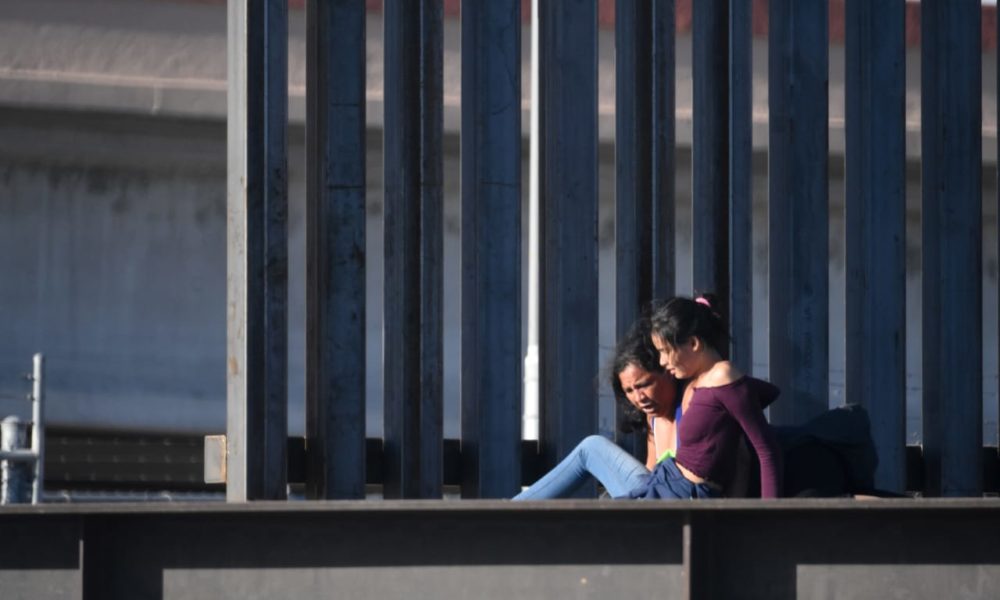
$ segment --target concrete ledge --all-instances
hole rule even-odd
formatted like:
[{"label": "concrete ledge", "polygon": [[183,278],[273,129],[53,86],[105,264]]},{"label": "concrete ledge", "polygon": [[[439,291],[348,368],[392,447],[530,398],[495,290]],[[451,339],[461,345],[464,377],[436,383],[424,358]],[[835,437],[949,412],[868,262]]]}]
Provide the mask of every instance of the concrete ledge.
[{"label": "concrete ledge", "polygon": [[570,598],[639,597],[691,598],[906,597],[910,598],[989,597],[1000,587],[1000,501],[993,499],[704,501],[674,502],[558,501],[527,503],[494,501],[270,502],[242,504],[88,505],[17,507],[0,511],[0,527],[6,539],[0,550],[0,589],[19,591],[22,597],[145,598],[268,598],[275,597],[426,598],[437,597]]}]

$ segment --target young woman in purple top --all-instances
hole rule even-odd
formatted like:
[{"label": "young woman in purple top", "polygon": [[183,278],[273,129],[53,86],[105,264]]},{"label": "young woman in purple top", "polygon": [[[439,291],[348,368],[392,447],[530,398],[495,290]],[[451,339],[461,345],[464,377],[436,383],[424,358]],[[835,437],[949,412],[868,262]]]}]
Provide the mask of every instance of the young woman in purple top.
[{"label": "young woman in purple top", "polygon": [[763,409],[778,396],[778,389],[771,384],[745,375],[724,359],[722,350],[729,338],[721,319],[713,309],[709,298],[688,299],[677,297],[659,305],[651,315],[651,341],[658,352],[660,364],[677,379],[689,381],[682,400],[683,419],[678,430],[678,447],[675,458],[669,458],[658,464],[649,477],[629,494],[632,498],[684,498],[719,497],[732,480],[743,434],[750,441],[759,459],[762,498],[778,497],[782,488],[781,452],[774,433],[764,417]]},{"label": "young woman in purple top", "polygon": [[[776,439],[762,412],[779,394],[775,386],[739,373],[719,352],[729,338],[720,317],[711,309],[710,299],[701,296],[696,300],[677,298],[654,304],[651,319],[640,321],[618,346],[612,372],[612,385],[617,397],[624,397],[642,416],[648,428],[649,456],[646,466],[609,440],[597,435],[586,437],[565,459],[544,477],[515,497],[514,501],[568,497],[593,476],[601,482],[612,497],[684,499],[722,497],[735,477],[744,434],[754,447],[760,462],[762,497],[777,497],[781,488],[781,455]],[[676,401],[678,380],[688,380],[679,406]],[[656,362],[641,358],[642,350],[655,352]]]}]

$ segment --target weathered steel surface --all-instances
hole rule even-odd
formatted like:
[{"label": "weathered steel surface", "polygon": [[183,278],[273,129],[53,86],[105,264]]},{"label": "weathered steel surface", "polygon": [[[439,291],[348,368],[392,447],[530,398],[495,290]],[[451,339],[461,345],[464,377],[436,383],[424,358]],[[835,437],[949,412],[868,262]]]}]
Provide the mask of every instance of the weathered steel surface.
[{"label": "weathered steel surface", "polygon": [[365,372],[366,368],[365,287],[365,87],[365,2],[361,0],[338,1],[310,0],[307,5],[307,165],[307,189],[306,390],[308,454],[308,495],[315,498],[360,498],[364,497],[365,455]]},{"label": "weathered steel surface", "polygon": [[442,3],[434,0],[391,0],[384,4],[385,69],[385,235],[384,399],[386,496],[431,498],[441,496],[442,382],[442,275],[443,271],[442,190]]},{"label": "weathered steel surface", "polygon": [[798,0],[770,0],[769,7],[769,295],[770,380],[782,389],[782,398],[769,409],[773,423],[798,424],[828,409],[828,268],[828,9],[826,0],[805,3]]},{"label": "weathered steel surface", "polygon": [[[615,3],[616,112],[615,159],[616,166],[615,221],[615,331],[617,339],[621,339],[638,317],[642,308],[652,299],[653,261],[653,241],[656,234],[652,217],[653,102],[652,3],[645,0],[622,0]],[[626,434],[616,430],[616,442],[642,459],[646,448],[645,440],[634,434]],[[623,419],[623,405],[615,402],[616,424]]]},{"label": "weathered steel surface", "polygon": [[[674,0],[641,1],[637,0],[623,1],[615,4],[616,84],[616,216],[615,336],[621,338],[651,299],[672,296],[674,288],[674,79]],[[644,441],[625,434],[617,433],[619,444],[633,449],[638,456],[645,451]],[[616,421],[621,419],[621,407],[616,404]]]},{"label": "weathered steel surface", "polygon": [[522,392],[521,321],[521,168],[520,1],[514,0],[483,2],[467,0],[462,3],[462,247],[462,419],[463,497],[510,497],[520,489],[521,396]]},{"label": "weathered steel surface", "polygon": [[910,500],[894,501],[882,509],[873,502],[843,500],[827,503],[817,502],[812,508],[764,511],[719,510],[694,513],[691,520],[693,573],[691,598],[762,598],[783,599],[827,597],[852,598],[907,597],[916,598],[956,597],[990,598],[1000,584],[1000,566],[994,536],[1000,533],[996,500],[960,509],[944,504]]},{"label": "weathered steel surface", "polygon": [[597,372],[598,326],[597,218],[598,214],[597,109],[597,21],[595,1],[551,0],[540,4],[541,190],[541,291],[540,346],[541,446],[543,455],[550,466],[567,454],[580,440],[596,431],[597,413],[596,390],[592,380]]},{"label": "weathered steel surface", "polygon": [[[693,4],[692,63],[693,76],[692,225],[693,284],[696,292],[713,292],[719,296],[714,308],[727,320],[730,284],[729,277],[729,58],[728,0],[702,0]],[[727,347],[721,352],[728,354]]]},{"label": "weathered steel surface", "polygon": [[865,405],[871,420],[873,436],[879,457],[876,485],[881,489],[903,492],[905,484],[905,302],[905,91],[904,0],[873,2],[853,0],[846,5],[846,274],[846,401]]},{"label": "weathered steel surface", "polygon": [[0,518],[0,529],[3,533],[3,542],[0,546],[0,596],[6,599],[57,600],[83,598],[81,527],[82,519],[75,515],[47,514],[43,517],[25,516],[13,518]]},{"label": "weathered steel surface", "polygon": [[326,597],[331,594],[362,598],[465,597],[537,597],[796,598],[820,596],[938,598],[959,596],[988,598],[1000,583],[1000,567],[994,542],[1000,535],[1000,502],[994,499],[877,500],[827,500],[648,502],[551,501],[516,505],[499,501],[346,502],[138,505],[134,504],[15,507],[0,513],[0,525],[10,543],[0,549],[0,584],[24,591],[24,597],[79,597],[82,586],[83,598],[211,598]]},{"label": "weathered steel surface", "polygon": [[729,294],[728,303],[731,340],[730,359],[741,371],[750,372],[752,365],[752,255],[753,168],[752,161],[752,0],[729,0],[729,182],[728,198],[729,206]]},{"label": "weathered steel surface", "polygon": [[652,53],[650,78],[652,95],[651,106],[651,222],[653,229],[651,242],[652,298],[667,298],[675,294],[675,155],[675,0],[653,0],[650,17],[652,29]]},{"label": "weathered steel surface", "polygon": [[283,0],[228,0],[228,76],[227,289],[227,426],[229,459],[227,497],[231,501],[284,498],[286,493],[287,373],[287,3]]},{"label": "weathered steel surface", "polygon": [[982,400],[982,269],[981,125],[981,6],[974,0],[927,0],[921,4],[922,251],[923,438],[929,493],[947,495],[975,495],[981,492]]},{"label": "weathered steel surface", "polygon": [[615,207],[615,334],[620,340],[639,315],[642,306],[652,299],[652,242],[654,234],[652,219],[652,114],[652,3],[642,0],[623,0],[615,3],[615,58],[616,62]]}]

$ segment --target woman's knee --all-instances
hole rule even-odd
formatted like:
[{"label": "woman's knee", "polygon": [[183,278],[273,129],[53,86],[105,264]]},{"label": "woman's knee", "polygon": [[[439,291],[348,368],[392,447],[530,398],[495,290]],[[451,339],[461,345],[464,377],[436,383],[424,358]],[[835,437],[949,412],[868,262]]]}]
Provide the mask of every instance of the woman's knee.
[{"label": "woman's knee", "polygon": [[579,451],[583,453],[593,453],[607,447],[608,444],[612,444],[614,443],[602,436],[597,434],[593,434],[588,436],[582,440],[578,446]]}]

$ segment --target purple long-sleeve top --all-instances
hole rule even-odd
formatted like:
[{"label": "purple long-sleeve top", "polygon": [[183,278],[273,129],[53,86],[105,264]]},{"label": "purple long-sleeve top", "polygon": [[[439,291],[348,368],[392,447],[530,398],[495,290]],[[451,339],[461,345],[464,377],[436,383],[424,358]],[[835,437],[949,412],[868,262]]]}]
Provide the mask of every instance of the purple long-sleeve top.
[{"label": "purple long-sleeve top", "polygon": [[731,480],[736,461],[737,445],[740,441],[740,430],[745,433],[756,452],[760,463],[761,494],[765,499],[778,497],[782,488],[782,469],[780,449],[775,434],[764,417],[763,408],[773,402],[780,392],[773,384],[746,375],[728,384],[695,389],[688,408],[684,413],[678,431],[679,445],[675,461],[702,478],[724,486]]}]

